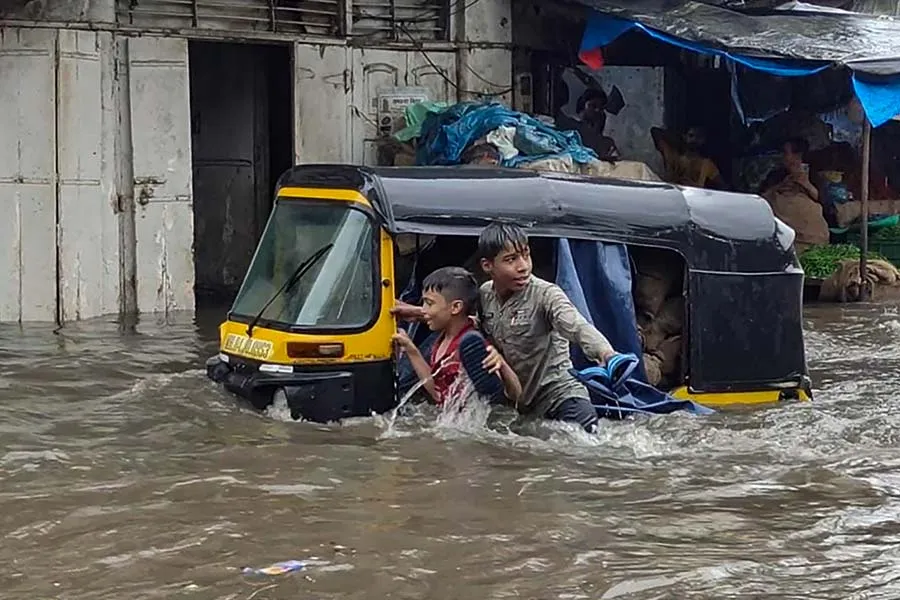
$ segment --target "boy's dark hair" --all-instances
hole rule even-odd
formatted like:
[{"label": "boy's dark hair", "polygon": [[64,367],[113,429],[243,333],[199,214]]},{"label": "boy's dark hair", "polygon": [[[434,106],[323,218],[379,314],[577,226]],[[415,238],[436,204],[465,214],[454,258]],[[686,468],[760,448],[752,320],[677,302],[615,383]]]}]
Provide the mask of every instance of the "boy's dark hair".
[{"label": "boy's dark hair", "polygon": [[524,229],[514,224],[502,223],[492,223],[483,229],[478,238],[478,256],[482,259],[494,260],[505,248],[509,247],[519,251],[525,250],[528,246],[528,237]]},{"label": "boy's dark hair", "polygon": [[791,138],[785,141],[784,145],[791,147],[791,151],[795,153],[805,157],[809,150],[809,144],[806,139],[798,137],[796,138]]},{"label": "boy's dark hair", "polygon": [[427,276],[423,283],[423,292],[432,291],[439,293],[447,300],[452,302],[458,300],[463,301],[463,310],[466,315],[474,315],[477,307],[479,292],[477,283],[472,273],[463,268],[450,266],[437,269]]}]

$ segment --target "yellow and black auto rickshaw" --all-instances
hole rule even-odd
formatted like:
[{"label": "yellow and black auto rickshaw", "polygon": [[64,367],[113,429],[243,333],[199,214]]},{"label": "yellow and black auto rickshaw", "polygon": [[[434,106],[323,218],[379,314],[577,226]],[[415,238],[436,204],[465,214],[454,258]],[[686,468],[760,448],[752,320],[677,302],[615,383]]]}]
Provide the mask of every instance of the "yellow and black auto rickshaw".
[{"label": "yellow and black auto rickshaw", "polygon": [[[803,274],[792,248],[793,231],[774,217],[768,204],[760,197],[675,187],[664,183],[608,180],[522,170],[455,167],[372,168],[343,165],[312,165],[293,167],[279,179],[274,208],[237,297],[220,330],[220,353],[207,361],[208,376],[262,410],[283,393],[294,418],[322,422],[389,411],[409,382],[398,376],[391,339],[398,326],[390,312],[396,298],[412,290],[432,269],[451,264],[473,266],[479,230],[494,220],[507,220],[528,228],[537,275],[558,283],[611,341],[633,348],[648,362],[656,355],[658,371],[668,363],[667,377],[658,383],[674,397],[717,407],[811,398],[802,331]],[[645,300],[658,281],[642,260],[664,254],[678,277],[661,299]],[[676,357],[659,357],[647,348],[651,338],[676,350]],[[660,327],[650,313],[663,314],[664,307],[676,307]]]}]

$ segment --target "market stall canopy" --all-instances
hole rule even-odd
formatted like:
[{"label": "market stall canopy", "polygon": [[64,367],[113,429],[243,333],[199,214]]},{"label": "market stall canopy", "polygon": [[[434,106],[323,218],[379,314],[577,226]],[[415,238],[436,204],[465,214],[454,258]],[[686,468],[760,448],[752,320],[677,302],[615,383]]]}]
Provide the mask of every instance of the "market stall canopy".
[{"label": "market stall canopy", "polygon": [[872,125],[877,127],[900,113],[900,20],[856,13],[815,10],[810,4],[794,10],[775,10],[763,15],[751,15],[694,1],[662,0],[578,0],[592,9],[582,40],[581,57],[589,66],[599,50],[627,32],[637,30],[666,43],[703,54],[719,56],[749,68],[784,77],[807,76],[834,66],[843,66],[851,70],[854,89]]}]

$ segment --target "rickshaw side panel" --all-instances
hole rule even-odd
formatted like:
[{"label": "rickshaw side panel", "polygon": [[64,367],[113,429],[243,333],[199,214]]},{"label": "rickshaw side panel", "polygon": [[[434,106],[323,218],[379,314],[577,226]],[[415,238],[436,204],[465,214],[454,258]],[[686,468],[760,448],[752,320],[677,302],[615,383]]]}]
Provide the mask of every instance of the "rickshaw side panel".
[{"label": "rickshaw side panel", "polygon": [[806,374],[806,364],[802,322],[802,297],[803,275],[801,271],[763,274],[718,273],[691,271],[689,275],[689,295],[691,302],[689,321],[690,342],[689,349],[690,390],[712,393],[756,391],[790,383],[799,384]]}]

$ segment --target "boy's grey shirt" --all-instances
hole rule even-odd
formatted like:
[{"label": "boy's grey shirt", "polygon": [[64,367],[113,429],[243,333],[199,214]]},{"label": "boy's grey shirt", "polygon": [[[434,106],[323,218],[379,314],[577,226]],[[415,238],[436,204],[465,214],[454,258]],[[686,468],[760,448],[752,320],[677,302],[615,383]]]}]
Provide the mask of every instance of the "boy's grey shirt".
[{"label": "boy's grey shirt", "polygon": [[526,287],[502,303],[494,291],[492,282],[488,281],[480,287],[483,329],[519,378],[523,391],[518,407],[520,412],[533,413],[543,416],[568,398],[589,398],[587,389],[571,376],[570,342],[580,347],[588,358],[600,362],[612,349],[608,340],[582,316],[559,286],[533,276]]}]

